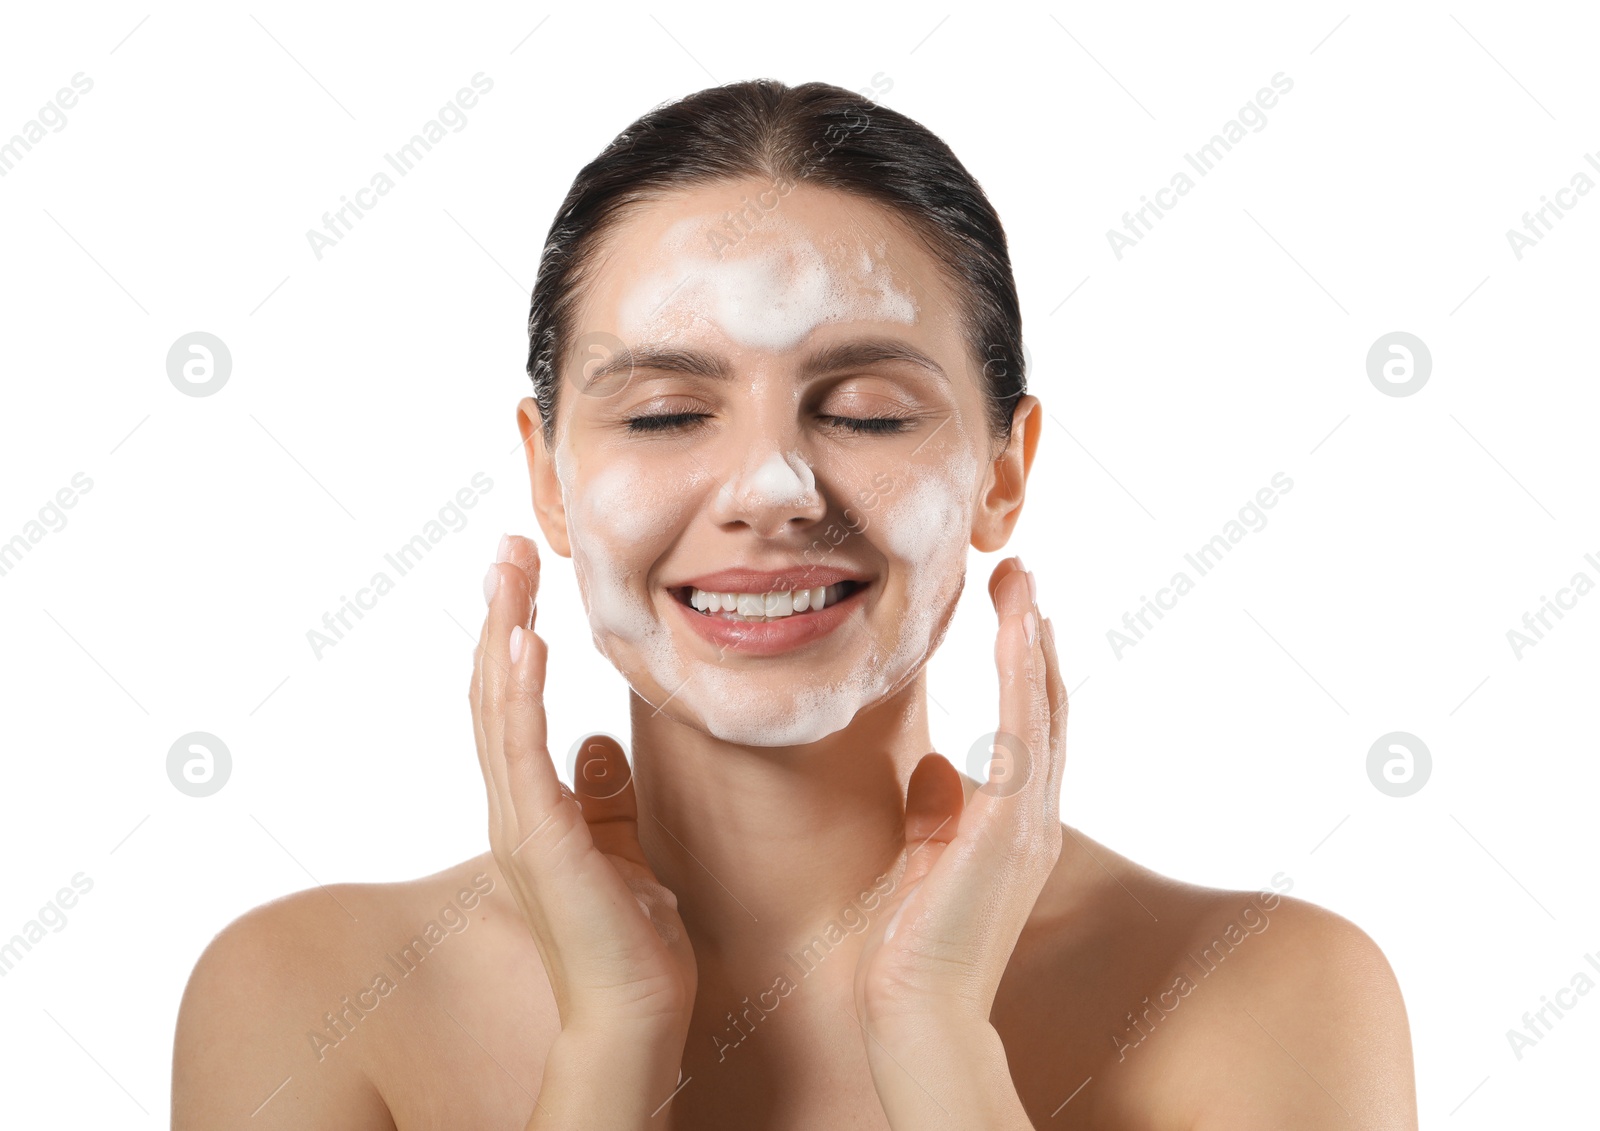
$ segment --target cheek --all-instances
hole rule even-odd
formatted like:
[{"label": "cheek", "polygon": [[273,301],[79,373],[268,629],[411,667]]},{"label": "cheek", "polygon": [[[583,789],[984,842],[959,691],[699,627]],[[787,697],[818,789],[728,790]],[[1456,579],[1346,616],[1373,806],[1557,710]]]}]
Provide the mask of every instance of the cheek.
[{"label": "cheek", "polygon": [[568,531],[591,622],[597,634],[610,634],[630,640],[639,640],[649,631],[648,595],[641,592],[648,569],[680,531],[706,474],[696,467],[678,468],[658,460],[618,460],[577,481],[568,503]]},{"label": "cheek", "polygon": [[924,471],[886,504],[878,539],[902,579],[903,611],[900,651],[912,658],[924,658],[943,636],[964,584],[973,509],[970,476],[965,473],[966,463]]},{"label": "cheek", "polygon": [[881,540],[887,552],[902,564],[910,588],[917,588],[923,581],[941,576],[953,563],[964,564],[972,514],[970,493],[960,478],[949,468],[919,474],[886,499],[881,524]]},{"label": "cheek", "polygon": [[600,470],[581,491],[583,529],[605,541],[608,553],[633,552],[672,527],[678,517],[673,512],[681,506],[687,488],[693,486],[659,466],[651,467],[636,461],[618,461]]},{"label": "cheek", "polygon": [[605,555],[608,559],[636,564],[676,536],[694,506],[709,473],[695,464],[680,465],[658,457],[616,459],[579,482],[567,500],[570,527],[575,527],[573,542],[591,555]]}]

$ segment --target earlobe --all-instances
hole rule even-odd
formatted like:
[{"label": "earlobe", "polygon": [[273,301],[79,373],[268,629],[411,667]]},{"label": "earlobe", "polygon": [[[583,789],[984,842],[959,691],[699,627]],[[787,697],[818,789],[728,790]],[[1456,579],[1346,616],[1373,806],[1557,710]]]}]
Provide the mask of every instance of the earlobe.
[{"label": "earlobe", "polygon": [[990,466],[989,485],[974,517],[972,545],[981,552],[996,552],[1007,543],[1020,516],[1026,483],[1041,434],[1042,408],[1037,396],[1025,395],[1019,401],[1014,412],[1011,436],[1005,448]]},{"label": "earlobe", "polygon": [[518,405],[517,423],[528,464],[533,505],[536,518],[552,551],[563,557],[571,557],[564,503],[560,484],[551,455],[546,446],[537,402],[531,397],[525,397]]}]

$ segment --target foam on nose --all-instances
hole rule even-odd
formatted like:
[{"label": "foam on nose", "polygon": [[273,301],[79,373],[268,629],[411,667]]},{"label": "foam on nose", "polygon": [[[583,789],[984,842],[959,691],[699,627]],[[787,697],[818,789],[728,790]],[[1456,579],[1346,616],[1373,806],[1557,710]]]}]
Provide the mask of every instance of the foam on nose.
[{"label": "foam on nose", "polygon": [[754,470],[748,470],[734,483],[721,489],[722,502],[743,502],[749,505],[777,506],[807,502],[815,492],[815,477],[812,470],[797,452],[781,453],[774,451]]}]

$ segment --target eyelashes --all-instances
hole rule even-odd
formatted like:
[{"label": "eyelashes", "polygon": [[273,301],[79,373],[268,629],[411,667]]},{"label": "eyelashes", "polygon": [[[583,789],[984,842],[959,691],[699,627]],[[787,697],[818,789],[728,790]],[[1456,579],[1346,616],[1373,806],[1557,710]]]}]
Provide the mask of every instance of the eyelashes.
[{"label": "eyelashes", "polygon": [[625,422],[629,432],[656,432],[682,429],[684,425],[694,422],[699,422],[709,418],[707,414],[681,412],[664,414],[649,414],[626,418]]},{"label": "eyelashes", "polygon": [[859,433],[878,434],[892,434],[902,432],[914,425],[915,421],[909,417],[888,416],[861,418],[825,415],[818,418]]},{"label": "eyelashes", "polygon": [[[907,416],[887,416],[860,418],[831,415],[819,415],[818,419],[854,433],[888,435],[902,432],[915,425],[915,418]],[[691,430],[710,418],[710,414],[681,412],[664,414],[649,414],[627,418],[625,422],[628,430],[634,433]]]}]

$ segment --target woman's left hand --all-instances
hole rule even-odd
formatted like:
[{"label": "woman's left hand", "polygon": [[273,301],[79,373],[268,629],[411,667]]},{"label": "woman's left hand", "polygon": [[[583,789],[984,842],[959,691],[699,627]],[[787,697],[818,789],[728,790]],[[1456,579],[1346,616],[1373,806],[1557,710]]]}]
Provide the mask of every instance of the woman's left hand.
[{"label": "woman's left hand", "polygon": [[[998,565],[988,586],[1000,621],[994,650],[1000,685],[999,719],[989,780],[964,803],[962,780],[948,760],[933,753],[921,759],[909,780],[905,819],[906,861],[898,902],[868,935],[857,966],[854,997],[881,1099],[894,1127],[959,1126],[1028,1126],[1004,1068],[1004,1055],[989,1019],[998,985],[1025,924],[1061,852],[1059,798],[1065,749],[1066,695],[1049,623],[1039,616],[1032,578],[1013,557]],[[959,1119],[976,1117],[985,1122],[963,1125]]]}]

